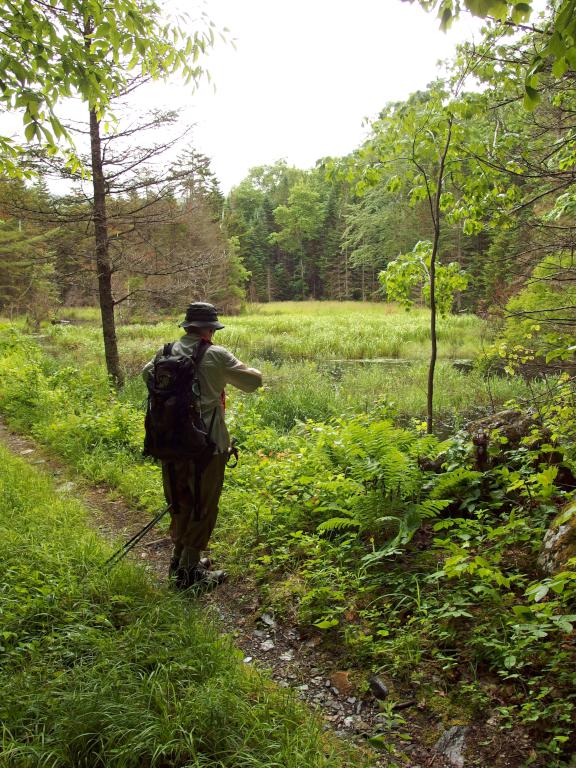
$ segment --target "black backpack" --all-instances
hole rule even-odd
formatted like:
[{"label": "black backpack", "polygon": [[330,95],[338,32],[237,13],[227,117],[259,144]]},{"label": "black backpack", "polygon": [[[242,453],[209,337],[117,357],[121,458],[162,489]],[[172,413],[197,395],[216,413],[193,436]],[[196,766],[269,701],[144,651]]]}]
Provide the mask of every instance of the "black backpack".
[{"label": "black backpack", "polygon": [[205,468],[214,453],[215,445],[210,438],[215,412],[213,413],[210,428],[206,428],[200,409],[200,386],[198,376],[199,365],[206,350],[212,343],[201,339],[193,356],[173,356],[173,343],[166,344],[160,354],[155,358],[153,371],[147,382],[148,390],[148,399],[145,426],[144,455],[167,462],[191,459],[200,471]]}]

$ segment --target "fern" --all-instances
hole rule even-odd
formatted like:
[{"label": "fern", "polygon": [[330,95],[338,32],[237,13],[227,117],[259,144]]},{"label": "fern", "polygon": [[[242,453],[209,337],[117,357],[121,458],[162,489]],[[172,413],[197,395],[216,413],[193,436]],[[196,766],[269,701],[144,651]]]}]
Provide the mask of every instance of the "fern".
[{"label": "fern", "polygon": [[393,539],[377,551],[370,553],[362,558],[365,563],[369,566],[374,564],[385,558],[401,552],[403,547],[411,540],[416,532],[420,528],[421,517],[418,511],[418,505],[409,505],[404,516],[397,518],[398,524],[398,533]]},{"label": "fern", "polygon": [[471,485],[479,481],[482,477],[482,473],[477,471],[470,470],[459,466],[457,469],[439,475],[429,496],[434,499],[439,499],[447,497],[458,497],[458,491],[463,487]]},{"label": "fern", "polygon": [[337,531],[341,531],[346,529],[357,528],[360,526],[360,522],[356,519],[347,517],[334,517],[320,523],[317,527],[317,532],[323,533]]},{"label": "fern", "polygon": [[434,517],[444,509],[450,505],[451,501],[446,499],[427,499],[419,503],[412,504],[406,507],[404,514],[398,517],[390,516],[379,518],[379,522],[395,522],[398,526],[398,531],[395,537],[380,549],[365,556],[363,560],[368,566],[376,563],[385,558],[399,553],[411,540],[420,527],[422,519]]},{"label": "fern", "polygon": [[422,518],[430,518],[435,517],[452,503],[452,501],[448,499],[427,499],[417,504]]}]

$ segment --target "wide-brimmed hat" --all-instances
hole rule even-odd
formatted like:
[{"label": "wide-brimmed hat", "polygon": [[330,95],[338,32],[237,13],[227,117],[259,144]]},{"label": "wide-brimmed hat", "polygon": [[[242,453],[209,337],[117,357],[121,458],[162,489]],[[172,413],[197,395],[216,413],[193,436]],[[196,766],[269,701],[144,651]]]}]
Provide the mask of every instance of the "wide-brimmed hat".
[{"label": "wide-brimmed hat", "polygon": [[212,304],[204,302],[193,302],[188,306],[184,321],[179,325],[184,328],[212,328],[216,330],[226,327],[219,322],[216,308]]}]

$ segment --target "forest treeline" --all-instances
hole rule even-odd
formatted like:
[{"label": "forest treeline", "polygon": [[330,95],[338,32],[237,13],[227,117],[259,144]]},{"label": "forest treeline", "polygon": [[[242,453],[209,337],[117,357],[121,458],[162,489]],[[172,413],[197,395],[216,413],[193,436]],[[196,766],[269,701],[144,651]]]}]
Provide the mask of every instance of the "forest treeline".
[{"label": "forest treeline", "polygon": [[[219,222],[224,201],[206,158],[191,148],[181,156],[161,178],[149,175],[143,167],[137,175],[119,172],[119,164],[133,165],[133,152],[116,156],[106,167],[109,172],[107,218],[115,300],[118,313],[128,316],[144,311],[169,309],[178,301],[185,304],[191,295],[202,295],[230,310],[238,309],[246,273],[232,244],[227,241]],[[41,175],[32,185],[20,179],[3,179],[0,185],[0,294],[4,312],[15,313],[28,312],[33,319],[43,319],[58,305],[95,305],[98,301],[92,199],[79,184],[69,194],[57,195],[51,192],[45,176]]]},{"label": "forest treeline", "polygon": [[[551,291],[567,292],[573,280],[574,216],[576,205],[574,186],[576,110],[573,68],[560,75],[544,62],[538,76],[538,106],[526,104],[525,73],[533,55],[548,35],[534,31],[513,34],[496,27],[486,31],[482,44],[462,46],[441,77],[405,101],[387,104],[370,126],[366,143],[346,157],[321,159],[311,171],[293,168],[282,162],[254,169],[229,195],[224,210],[227,232],[238,239],[239,252],[250,275],[248,290],[250,299],[261,301],[289,299],[375,299],[380,293],[379,274],[391,261],[409,257],[418,242],[432,239],[434,225],[426,189],[436,192],[439,157],[451,130],[440,202],[442,221],[439,263],[458,262],[468,275],[468,290],[458,298],[459,307],[483,312],[491,307],[503,307],[527,282],[539,282],[530,294],[546,292],[542,277],[554,279]],[[567,297],[556,305],[575,303]]]}]

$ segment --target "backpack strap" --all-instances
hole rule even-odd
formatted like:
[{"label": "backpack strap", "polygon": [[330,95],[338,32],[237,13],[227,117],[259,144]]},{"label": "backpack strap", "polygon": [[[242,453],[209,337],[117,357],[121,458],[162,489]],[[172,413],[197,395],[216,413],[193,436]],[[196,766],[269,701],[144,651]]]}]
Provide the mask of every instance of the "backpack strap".
[{"label": "backpack strap", "polygon": [[212,346],[212,342],[205,339],[200,339],[195,352],[192,357],[197,367],[198,367],[208,347]]}]

